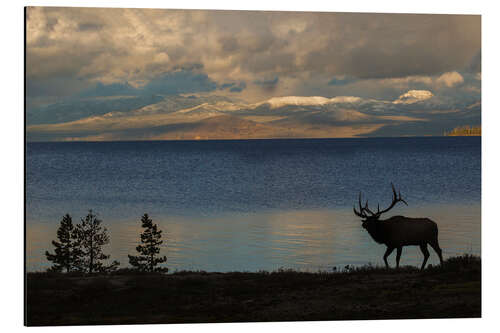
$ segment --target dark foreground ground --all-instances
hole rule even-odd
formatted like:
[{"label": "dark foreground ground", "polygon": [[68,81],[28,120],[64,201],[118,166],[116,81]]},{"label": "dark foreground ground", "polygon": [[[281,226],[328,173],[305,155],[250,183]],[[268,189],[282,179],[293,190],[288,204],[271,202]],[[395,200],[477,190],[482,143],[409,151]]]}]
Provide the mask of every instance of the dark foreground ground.
[{"label": "dark foreground ground", "polygon": [[370,267],[354,269],[345,268],[340,272],[305,273],[283,270],[275,272],[245,273],[238,272],[226,273],[183,272],[165,275],[155,274],[140,274],[123,271],[111,275],[87,276],[41,273],[30,273],[27,277],[27,302],[26,323],[31,326],[50,325],[179,323],[330,320],[481,317],[481,263],[478,257],[465,256],[448,259],[443,267],[431,267],[422,272],[412,267],[388,270]]}]

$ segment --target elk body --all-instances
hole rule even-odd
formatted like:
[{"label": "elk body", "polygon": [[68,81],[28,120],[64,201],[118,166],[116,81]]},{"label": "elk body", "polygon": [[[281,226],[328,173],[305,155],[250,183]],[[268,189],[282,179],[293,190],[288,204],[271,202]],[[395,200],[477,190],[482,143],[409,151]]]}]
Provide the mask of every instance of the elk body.
[{"label": "elk body", "polygon": [[402,216],[394,216],[385,220],[380,220],[380,216],[394,207],[396,203],[401,202],[407,205],[406,201],[401,198],[401,193],[397,194],[393,184],[391,184],[393,192],[392,204],[381,212],[378,206],[376,214],[368,208],[368,200],[363,207],[361,201],[361,192],[358,199],[359,207],[359,211],[353,208],[355,214],[363,219],[362,223],[362,227],[367,230],[371,237],[378,243],[385,244],[387,248],[383,258],[387,269],[389,266],[386,258],[396,249],[397,250],[396,261],[396,266],[399,267],[403,246],[419,246],[424,256],[424,259],[421,268],[423,270],[430,255],[427,246],[428,244],[432,247],[439,257],[441,265],[443,263],[442,252],[438,242],[438,228],[435,222],[427,218],[410,218]]}]

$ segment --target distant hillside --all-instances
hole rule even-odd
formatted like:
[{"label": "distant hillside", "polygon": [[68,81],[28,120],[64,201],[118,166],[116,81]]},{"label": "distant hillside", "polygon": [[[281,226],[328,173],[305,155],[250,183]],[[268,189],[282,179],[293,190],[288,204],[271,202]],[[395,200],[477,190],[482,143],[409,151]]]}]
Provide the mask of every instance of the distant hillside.
[{"label": "distant hillside", "polygon": [[219,139],[253,139],[276,138],[302,138],[306,137],[315,138],[342,137],[360,133],[368,132],[373,130],[374,126],[359,126],[355,129],[339,126],[307,126],[303,124],[285,125],[278,122],[269,122],[261,123],[240,117],[225,115],[221,115],[213,117],[207,118],[194,122],[160,126],[148,132],[150,136],[138,138],[136,139],[171,140],[196,140]]},{"label": "distant hillside", "polygon": [[481,126],[472,126],[474,127],[468,126],[464,126],[460,127],[457,127],[450,131],[443,134],[446,136],[481,136]]},{"label": "distant hillside", "polygon": [[[226,115],[221,115],[190,123],[183,123],[173,126],[164,126],[161,134],[154,137],[154,139],[168,140],[175,139],[179,140],[230,139],[261,138],[269,138],[276,134],[276,129],[271,126],[240,118]],[[288,136],[293,136],[292,132],[283,135]]]},{"label": "distant hillside", "polygon": [[[412,91],[410,98],[402,97],[395,101],[377,100],[348,96],[340,96],[329,98],[318,96],[292,96],[276,97],[256,103],[251,103],[222,96],[211,95],[207,96],[116,96],[101,98],[76,99],[27,112],[27,141],[75,141],[167,140],[247,139],[282,138],[324,138],[357,137],[443,135],[443,129],[451,129],[460,124],[480,124],[480,106],[476,105],[461,111],[451,110],[445,105],[434,105],[428,95]],[[444,135],[464,135],[456,129]],[[422,110],[432,108],[437,109],[430,113]]]}]

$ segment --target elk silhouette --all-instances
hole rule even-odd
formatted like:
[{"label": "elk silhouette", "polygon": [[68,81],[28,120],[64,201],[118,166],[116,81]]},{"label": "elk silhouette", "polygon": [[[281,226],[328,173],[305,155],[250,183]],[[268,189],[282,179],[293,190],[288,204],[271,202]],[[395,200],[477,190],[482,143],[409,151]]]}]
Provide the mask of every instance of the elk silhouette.
[{"label": "elk silhouette", "polygon": [[405,200],[401,198],[400,191],[397,195],[394,185],[391,183],[393,194],[392,202],[389,207],[381,211],[378,204],[376,214],[368,208],[368,199],[363,207],[361,203],[361,191],[358,198],[359,210],[358,212],[354,205],[353,209],[355,214],[363,219],[362,227],[367,230],[371,237],[379,244],[384,244],[388,247],[383,257],[386,267],[389,268],[387,257],[392,253],[394,249],[397,249],[396,266],[398,269],[403,246],[408,246],[412,245],[419,246],[424,256],[424,259],[421,268],[423,270],[429,257],[428,244],[432,247],[439,257],[441,265],[443,264],[442,251],[438,242],[438,227],[435,222],[427,218],[410,218],[402,216],[394,216],[388,219],[384,220],[379,219],[382,214],[387,212],[394,207],[396,203],[401,202],[408,205]]}]

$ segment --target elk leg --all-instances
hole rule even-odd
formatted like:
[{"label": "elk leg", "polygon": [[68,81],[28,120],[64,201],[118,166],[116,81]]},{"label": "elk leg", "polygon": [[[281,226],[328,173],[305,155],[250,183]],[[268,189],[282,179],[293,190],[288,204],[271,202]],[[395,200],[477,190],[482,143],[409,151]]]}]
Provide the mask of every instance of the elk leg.
[{"label": "elk leg", "polygon": [[396,262],[396,267],[399,268],[399,265],[402,252],[402,247],[398,247],[397,249]]},{"label": "elk leg", "polygon": [[424,256],[424,259],[421,268],[421,270],[423,270],[430,255],[428,250],[427,247],[427,243],[425,243],[420,245],[420,248]]},{"label": "elk leg", "polygon": [[389,267],[387,260],[387,257],[393,252],[394,248],[392,247],[387,247],[386,251],[383,257],[386,267],[386,268],[390,268]]},{"label": "elk leg", "polygon": [[442,252],[441,248],[440,248],[437,240],[434,241],[429,243],[430,245],[438,255],[438,258],[439,256],[441,267],[443,264]]}]

